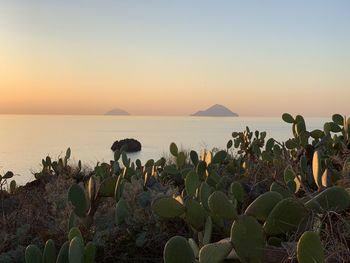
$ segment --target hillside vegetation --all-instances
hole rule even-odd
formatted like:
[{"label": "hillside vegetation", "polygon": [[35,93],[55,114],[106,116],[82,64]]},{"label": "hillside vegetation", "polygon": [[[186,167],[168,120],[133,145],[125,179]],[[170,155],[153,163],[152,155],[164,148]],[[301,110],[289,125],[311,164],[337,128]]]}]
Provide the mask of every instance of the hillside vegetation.
[{"label": "hillside vegetation", "polygon": [[350,120],[336,113],[320,130],[308,131],[303,117],[283,114],[282,119],[291,125],[292,137],[284,142],[278,142],[262,131],[252,131],[247,127],[243,132],[233,132],[226,148],[198,153],[194,151],[184,152],[173,142],[169,147],[171,158],[165,159],[131,162],[125,152],[125,147],[115,152],[114,160],[107,163],[99,163],[92,169],[84,167],[80,161],[74,165],[70,162],[71,150],[67,149],[66,156],[54,161],[48,156],[42,160],[42,170],[35,174],[36,180],[20,187],[12,180],[13,172],[8,172],[1,176],[0,262],[58,262],[164,262],[168,263],[263,262],[350,262]]}]

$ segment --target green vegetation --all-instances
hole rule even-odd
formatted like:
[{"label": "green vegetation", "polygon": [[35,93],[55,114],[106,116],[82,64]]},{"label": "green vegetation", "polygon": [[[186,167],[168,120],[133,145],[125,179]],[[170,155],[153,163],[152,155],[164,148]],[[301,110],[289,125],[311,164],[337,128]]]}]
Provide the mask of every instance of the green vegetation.
[{"label": "green vegetation", "polygon": [[[0,262],[37,262],[163,262],[169,263],[186,262],[293,262],[297,260],[301,262],[350,261],[349,245],[350,235],[350,120],[337,114],[319,130],[308,131],[303,116],[295,116],[285,113],[281,118],[292,127],[292,138],[283,143],[267,137],[266,132],[252,131],[247,127],[243,132],[233,132],[225,150],[196,152],[185,152],[179,149],[175,143],[170,144],[170,159],[149,160],[143,165],[139,159],[132,163],[123,149],[115,152],[114,160],[107,163],[98,163],[93,170],[83,170],[80,160],[76,168],[69,163],[71,152],[69,148],[64,157],[55,162],[49,157],[42,161],[43,169],[34,175],[37,180],[17,188],[15,182],[3,189],[14,173],[9,172],[0,177],[3,220],[1,233]],[[39,201],[47,210],[41,212],[41,206],[28,207],[25,199],[29,194],[34,202],[40,193]],[[40,222],[40,226],[25,220],[24,211]],[[3,205],[13,202],[14,208]]]}]

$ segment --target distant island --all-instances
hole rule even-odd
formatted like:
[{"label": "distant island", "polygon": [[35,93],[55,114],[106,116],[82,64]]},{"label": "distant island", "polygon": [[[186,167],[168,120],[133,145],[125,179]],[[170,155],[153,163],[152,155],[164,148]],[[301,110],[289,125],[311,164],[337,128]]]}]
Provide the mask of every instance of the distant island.
[{"label": "distant island", "polygon": [[121,109],[116,108],[114,109],[113,109],[105,113],[104,115],[130,115],[129,113]]},{"label": "distant island", "polygon": [[216,104],[203,111],[199,111],[193,114],[190,115],[193,116],[204,116],[221,117],[237,117],[238,115],[238,114],[231,111],[231,110],[224,106],[222,105]]}]

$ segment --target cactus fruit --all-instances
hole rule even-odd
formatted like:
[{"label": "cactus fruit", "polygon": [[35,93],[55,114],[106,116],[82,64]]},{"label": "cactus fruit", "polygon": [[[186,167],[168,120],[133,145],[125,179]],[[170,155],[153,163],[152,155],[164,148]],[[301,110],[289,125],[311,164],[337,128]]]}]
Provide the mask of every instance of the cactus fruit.
[{"label": "cactus fruit", "polygon": [[264,236],[262,227],[255,218],[247,215],[243,215],[233,222],[231,229],[231,241],[236,252],[241,262],[261,262],[263,254],[263,251],[265,244]]},{"label": "cactus fruit", "polygon": [[55,263],[56,261],[56,250],[54,242],[52,239],[50,239],[46,241],[43,253],[43,263]]},{"label": "cactus fruit", "polygon": [[271,192],[267,192],[261,195],[254,200],[248,207],[245,211],[246,216],[247,215],[252,216],[261,221],[265,221],[272,210],[283,198],[279,193],[273,191]]},{"label": "cactus fruit", "polygon": [[83,262],[84,256],[84,249],[82,240],[78,237],[76,236],[70,241],[69,248],[69,253],[68,257],[69,259],[69,263],[72,263]]},{"label": "cactus fruit", "polygon": [[96,252],[96,247],[94,243],[89,241],[85,247],[84,258],[84,263],[94,263]]},{"label": "cactus fruit", "polygon": [[191,171],[186,175],[185,182],[185,187],[187,195],[192,196],[194,196],[196,193],[198,187],[200,183],[199,178],[196,172],[195,171]]},{"label": "cactus fruit", "polygon": [[161,197],[153,201],[152,208],[155,213],[156,214],[161,217],[166,218],[171,218],[175,217],[180,216],[185,212],[185,207],[175,199],[172,197],[167,196],[169,197]]},{"label": "cactus fruit", "polygon": [[214,191],[209,197],[208,201],[208,205],[211,211],[216,215],[224,219],[233,219],[237,217],[237,213],[235,208],[233,204],[232,204],[224,193],[220,191]]},{"label": "cactus fruit", "polygon": [[62,246],[58,254],[57,258],[56,263],[68,263],[69,261],[69,246],[70,242],[68,241],[66,241]]},{"label": "cactus fruit", "polygon": [[75,214],[80,217],[86,217],[87,203],[84,191],[78,184],[74,184],[69,188],[68,193],[68,200],[72,203],[75,208],[74,209]]},{"label": "cactus fruit", "polygon": [[185,204],[186,209],[185,218],[188,223],[194,228],[199,231],[204,225],[206,218],[206,213],[204,209],[200,204],[199,202],[193,199],[189,199]]},{"label": "cactus fruit", "polygon": [[129,214],[129,208],[127,203],[124,198],[120,198],[116,205],[116,221],[117,225],[118,225],[124,222],[126,218]]},{"label": "cactus fruit", "polygon": [[212,159],[212,163],[217,164],[218,164],[224,161],[227,155],[227,152],[223,150],[219,151],[214,155],[214,157]]},{"label": "cactus fruit", "polygon": [[323,248],[318,233],[310,231],[308,231],[303,233],[303,234],[300,238],[297,245],[297,258],[299,263],[307,263],[311,262],[318,263],[324,263],[325,261],[324,253],[323,252]]},{"label": "cactus fruit", "polygon": [[202,263],[219,263],[223,261],[228,255],[231,251],[232,250],[232,246],[231,242],[227,241],[229,242],[220,242],[209,244],[206,245],[201,248],[199,252],[199,262]]},{"label": "cactus fruit", "polygon": [[283,234],[293,230],[297,229],[298,227],[308,215],[308,211],[301,202],[295,199],[291,198],[286,198],[279,202],[272,210],[268,216],[263,227],[266,234],[270,235],[274,235]]},{"label": "cactus fruit", "polygon": [[42,262],[42,254],[39,248],[35,245],[30,244],[32,245],[27,246],[25,252],[25,259],[26,263],[35,263]]},{"label": "cactus fruit", "polygon": [[195,256],[191,247],[187,240],[183,237],[179,236],[175,236],[173,237],[167,241],[166,246],[165,244],[163,255],[164,263],[195,263]]},{"label": "cactus fruit", "polygon": [[342,187],[338,186],[334,186],[326,189],[317,195],[312,199],[305,204],[306,207],[316,210],[317,212],[330,211],[340,212],[346,209],[350,206],[350,196],[348,192]]}]

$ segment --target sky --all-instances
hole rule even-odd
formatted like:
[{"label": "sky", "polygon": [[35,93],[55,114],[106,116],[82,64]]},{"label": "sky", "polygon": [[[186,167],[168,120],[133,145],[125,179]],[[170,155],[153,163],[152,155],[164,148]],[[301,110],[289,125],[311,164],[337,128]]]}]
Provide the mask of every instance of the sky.
[{"label": "sky", "polygon": [[114,108],[121,108],[135,115],[187,115],[219,103],[244,116],[279,116],[284,112],[308,116],[325,117],[337,112],[350,116],[350,1],[332,0],[284,0],[237,0],[224,1],[187,0],[167,1],[161,0],[95,1],[5,0],[0,2],[0,114],[101,114]]}]

